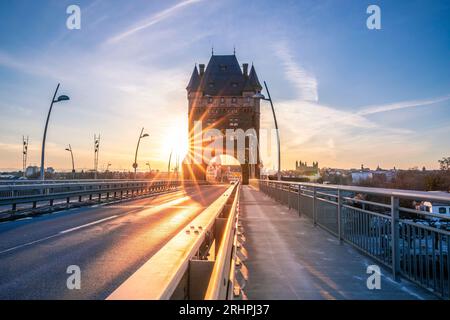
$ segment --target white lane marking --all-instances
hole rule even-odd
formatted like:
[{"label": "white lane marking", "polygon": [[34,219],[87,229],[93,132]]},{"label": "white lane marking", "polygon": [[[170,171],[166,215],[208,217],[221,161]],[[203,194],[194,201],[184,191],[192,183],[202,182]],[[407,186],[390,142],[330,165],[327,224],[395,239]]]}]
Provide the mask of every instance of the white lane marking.
[{"label": "white lane marking", "polygon": [[106,221],[118,217],[118,215],[114,215],[103,219],[97,220],[86,224],[68,229],[64,230],[59,232],[59,234],[65,234],[74,231],[90,226]]},{"label": "white lane marking", "polygon": [[59,232],[56,234],[26,243],[9,248],[2,251],[0,251],[0,254],[6,253],[12,251],[28,246],[41,242],[48,240],[61,235],[64,234],[83,228],[93,225],[118,217],[118,215],[115,215],[110,217],[102,219],[83,225],[69,229]]},{"label": "white lane marking", "polygon": [[33,241],[13,247],[10,248],[2,251],[0,251],[0,254],[6,253],[20,248],[28,246],[44,241],[55,237],[59,235],[60,234],[56,234],[43,238]]},{"label": "white lane marking", "polygon": [[22,218],[15,220],[18,221],[29,220],[33,218],[31,217],[24,217],[26,218]]}]

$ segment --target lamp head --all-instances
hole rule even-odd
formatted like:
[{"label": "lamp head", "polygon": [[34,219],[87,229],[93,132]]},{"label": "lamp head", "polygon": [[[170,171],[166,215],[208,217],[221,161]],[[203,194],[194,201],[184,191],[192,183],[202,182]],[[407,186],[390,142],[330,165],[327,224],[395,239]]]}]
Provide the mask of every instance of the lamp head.
[{"label": "lamp head", "polygon": [[149,136],[149,134],[145,133],[140,137],[144,138]]},{"label": "lamp head", "polygon": [[261,93],[260,92],[256,93],[254,96],[253,94],[253,98],[260,99],[265,99],[265,96]]},{"label": "lamp head", "polygon": [[55,102],[66,101],[70,100],[70,98],[66,95],[62,95],[60,96],[59,96]]}]

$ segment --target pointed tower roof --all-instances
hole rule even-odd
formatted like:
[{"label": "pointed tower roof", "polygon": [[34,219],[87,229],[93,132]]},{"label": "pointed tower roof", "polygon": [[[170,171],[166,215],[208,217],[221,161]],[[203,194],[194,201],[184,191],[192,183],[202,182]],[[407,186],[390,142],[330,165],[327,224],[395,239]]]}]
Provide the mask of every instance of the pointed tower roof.
[{"label": "pointed tower roof", "polygon": [[252,65],[248,78],[248,79],[245,86],[244,91],[258,91],[262,90],[262,87],[260,83],[254,67],[253,65]]},{"label": "pointed tower roof", "polygon": [[190,80],[186,88],[188,92],[196,91],[198,88],[200,84],[200,78],[198,70],[196,64],[195,66],[191,76]]},{"label": "pointed tower roof", "polygon": [[202,77],[200,86],[203,93],[214,96],[218,95],[225,96],[231,96],[240,95],[244,86],[245,79],[235,55],[212,55],[207,66],[204,74]]}]

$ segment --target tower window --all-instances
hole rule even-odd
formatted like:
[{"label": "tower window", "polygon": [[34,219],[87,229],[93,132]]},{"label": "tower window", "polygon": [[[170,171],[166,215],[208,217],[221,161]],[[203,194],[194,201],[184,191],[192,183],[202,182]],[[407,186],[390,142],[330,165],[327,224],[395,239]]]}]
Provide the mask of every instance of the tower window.
[{"label": "tower window", "polygon": [[231,86],[235,88],[238,86],[238,83],[234,82],[233,83],[232,81]]},{"label": "tower window", "polygon": [[237,102],[237,98],[235,97],[232,98],[232,103],[236,103]]},{"label": "tower window", "polygon": [[208,103],[212,103],[213,102],[213,98],[212,97],[208,97]]},{"label": "tower window", "polygon": [[226,71],[227,69],[227,65],[221,64],[219,67],[221,71]]},{"label": "tower window", "polygon": [[223,97],[221,97],[220,100],[221,103],[224,103],[225,102],[225,98]]},{"label": "tower window", "polygon": [[211,82],[207,85],[211,88],[215,87],[214,86],[214,83],[212,82]]}]

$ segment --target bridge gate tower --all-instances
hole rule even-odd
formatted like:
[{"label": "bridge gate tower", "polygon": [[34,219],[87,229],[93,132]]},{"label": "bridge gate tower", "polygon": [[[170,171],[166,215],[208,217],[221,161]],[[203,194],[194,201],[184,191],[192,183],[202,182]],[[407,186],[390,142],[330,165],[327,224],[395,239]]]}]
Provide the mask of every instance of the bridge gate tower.
[{"label": "bridge gate tower", "polygon": [[[216,155],[217,147],[207,153],[211,156],[205,156],[205,151],[215,138],[209,136],[206,132],[216,128],[225,137],[230,130],[245,132],[245,151],[241,151],[241,158],[238,157],[238,148],[244,145],[235,141],[233,151],[227,150],[226,138],[222,139],[222,154],[228,154],[240,160],[243,184],[247,184],[250,177],[259,178],[260,167],[259,144],[260,114],[260,99],[254,98],[255,94],[260,92],[262,88],[253,64],[249,72],[247,63],[243,63],[241,68],[235,55],[212,55],[207,66],[199,63],[199,68],[195,66],[187,87],[189,131],[189,140],[188,153],[183,163],[183,175],[185,179],[206,180],[206,169],[210,159]],[[256,135],[256,141],[246,133],[253,131]],[[201,136],[201,144],[196,143]]]}]

